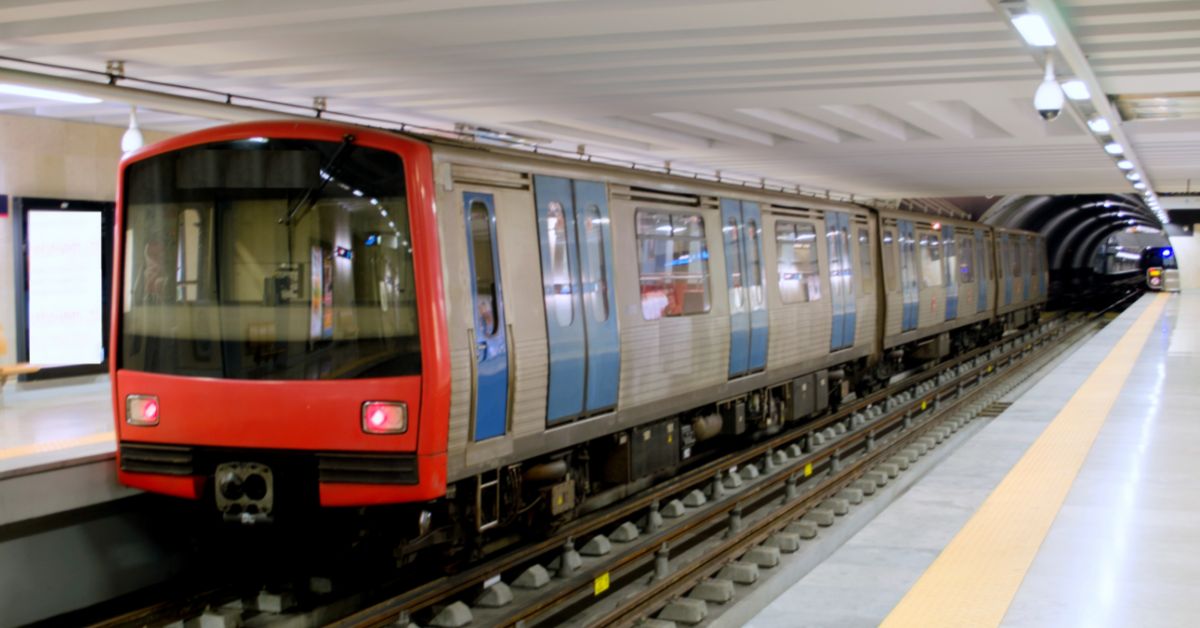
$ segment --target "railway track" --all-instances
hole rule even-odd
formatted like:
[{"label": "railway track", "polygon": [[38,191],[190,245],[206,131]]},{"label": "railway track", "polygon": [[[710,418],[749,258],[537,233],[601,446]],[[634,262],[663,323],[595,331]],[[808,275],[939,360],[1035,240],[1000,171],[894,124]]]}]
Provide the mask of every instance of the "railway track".
[{"label": "railway track", "polygon": [[584,516],[544,538],[457,573],[391,594],[387,583],[374,591],[328,596],[297,611],[285,605],[245,603],[247,590],[232,596],[227,589],[206,601],[200,595],[188,595],[185,604],[160,603],[103,621],[104,626],[159,625],[193,616],[199,604],[225,625],[360,626],[404,625],[439,626],[631,625],[656,617],[673,617],[684,625],[707,614],[707,602],[718,600],[730,587],[724,581],[746,584],[804,538],[811,538],[871,489],[883,485],[914,457],[938,444],[975,416],[994,412],[998,397],[1100,319],[1103,312],[1087,316],[1059,317],[960,356],[868,396],[845,404],[839,411],[690,470],[601,511]]}]

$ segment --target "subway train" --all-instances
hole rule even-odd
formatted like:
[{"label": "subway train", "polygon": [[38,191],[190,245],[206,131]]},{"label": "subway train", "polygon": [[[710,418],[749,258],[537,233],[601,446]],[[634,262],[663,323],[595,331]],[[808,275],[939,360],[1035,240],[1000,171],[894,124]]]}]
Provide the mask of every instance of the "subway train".
[{"label": "subway train", "polygon": [[120,166],[110,369],[122,484],[202,502],[215,519],[251,524],[346,507],[380,506],[402,513],[411,537],[431,542],[574,517],[642,488],[713,451],[797,425],[888,382],[892,377],[1036,321],[1048,295],[1045,245],[1039,234],[661,173],[460,140],[412,135],[314,120],[233,124],[179,136],[126,155]]}]

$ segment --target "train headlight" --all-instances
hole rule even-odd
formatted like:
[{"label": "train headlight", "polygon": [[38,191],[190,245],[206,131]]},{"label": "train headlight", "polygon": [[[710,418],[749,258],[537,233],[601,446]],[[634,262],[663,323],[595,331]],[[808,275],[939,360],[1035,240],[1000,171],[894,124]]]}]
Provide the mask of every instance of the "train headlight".
[{"label": "train headlight", "polygon": [[151,395],[128,395],[126,399],[126,420],[128,424],[138,426],[153,426],[158,425],[160,417],[160,407],[158,397]]},{"label": "train headlight", "polygon": [[366,434],[401,434],[407,430],[407,407],[405,403],[395,402],[370,401],[363,404],[361,417],[362,429]]}]

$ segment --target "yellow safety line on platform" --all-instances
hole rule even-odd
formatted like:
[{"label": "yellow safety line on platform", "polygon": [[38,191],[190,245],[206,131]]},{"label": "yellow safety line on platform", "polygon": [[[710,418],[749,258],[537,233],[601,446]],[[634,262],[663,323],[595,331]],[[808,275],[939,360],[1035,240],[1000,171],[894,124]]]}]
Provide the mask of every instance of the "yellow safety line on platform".
[{"label": "yellow safety line on platform", "polygon": [[1169,297],[1160,293],[1150,303],[1124,335],[966,524],[881,624],[884,628],[980,627],[999,626],[1069,491],[1079,471]]},{"label": "yellow safety line on platform", "polygon": [[30,444],[0,450],[0,460],[8,459],[49,452],[62,450],[76,447],[115,441],[115,431],[108,431],[70,439]]}]

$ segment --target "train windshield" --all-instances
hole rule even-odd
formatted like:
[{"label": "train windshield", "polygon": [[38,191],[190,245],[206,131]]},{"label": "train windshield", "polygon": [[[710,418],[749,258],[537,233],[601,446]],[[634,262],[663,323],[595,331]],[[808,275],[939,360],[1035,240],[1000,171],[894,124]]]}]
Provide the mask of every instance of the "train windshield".
[{"label": "train windshield", "polygon": [[121,368],[164,374],[235,379],[300,380],[383,377],[419,373],[420,351],[403,163],[397,154],[343,142],[256,139],[208,144],[158,155],[129,165],[124,182],[124,246],[120,360]]}]

